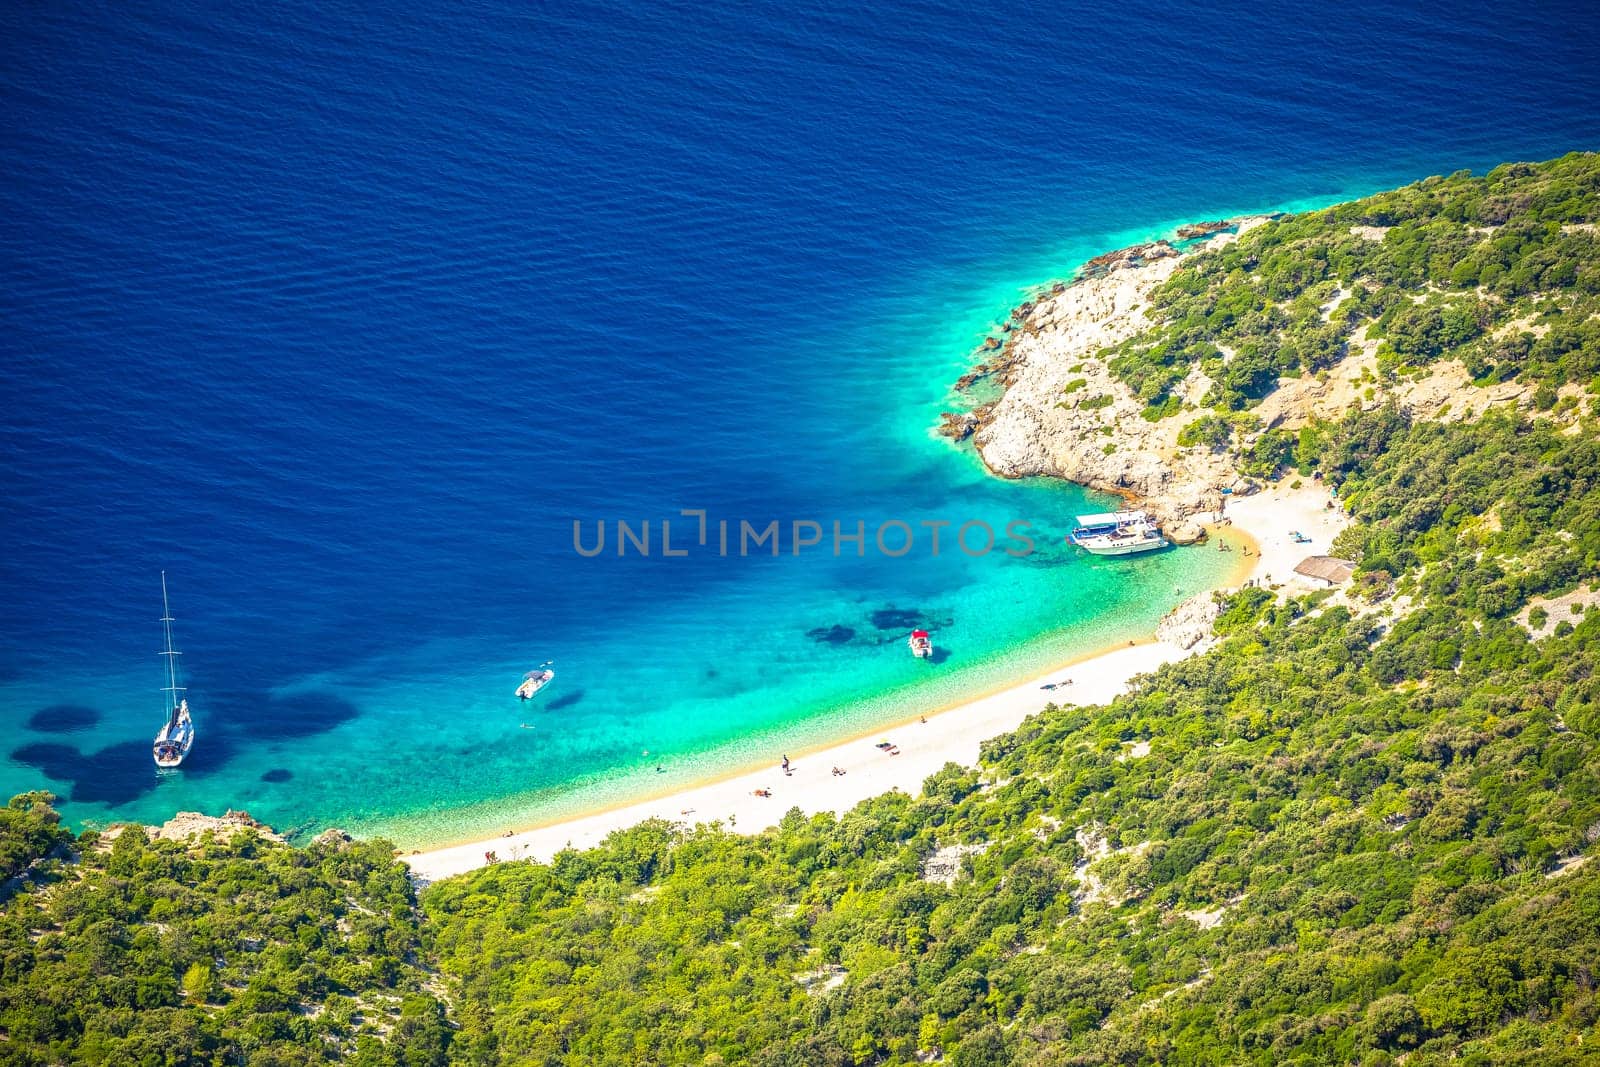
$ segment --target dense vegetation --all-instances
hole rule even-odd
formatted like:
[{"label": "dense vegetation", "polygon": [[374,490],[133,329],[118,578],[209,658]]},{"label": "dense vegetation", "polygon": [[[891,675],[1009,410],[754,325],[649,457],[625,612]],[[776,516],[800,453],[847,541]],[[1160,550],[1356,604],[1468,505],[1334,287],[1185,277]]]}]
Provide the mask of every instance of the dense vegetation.
[{"label": "dense vegetation", "polygon": [[1590,383],[1600,370],[1600,155],[1586,152],[1541,164],[1505,164],[1478,178],[1463,172],[1283,220],[1248,232],[1231,245],[1193,257],[1155,295],[1157,327],[1105,353],[1113,371],[1160,415],[1179,412],[1171,394],[1197,365],[1213,383],[1203,403],[1225,413],[1248,409],[1286,376],[1322,373],[1346,355],[1356,339],[1381,340],[1378,363],[1386,371],[1405,373],[1444,359],[1461,359],[1473,380],[1485,385],[1514,378],[1540,385],[1536,405],[1549,409],[1563,383]]},{"label": "dense vegetation", "polygon": [[[1365,520],[1346,539],[1377,581],[1355,587],[1380,600],[1332,604],[1324,594],[1283,602],[1256,588],[1232,599],[1218,626],[1228,639],[1209,654],[1168,667],[1109,708],[1051,709],[987,746],[981,770],[945,769],[916,798],[885,796],[839,818],[790,816],[780,831],[756,839],[648,825],[548,866],[505,865],[431,888],[424,899],[439,960],[475,1011],[456,1038],[460,1061],[902,1063],[938,1048],[955,1064],[1388,1062],[1407,1052],[1409,1062],[1578,1063],[1600,1034],[1600,870],[1561,865],[1600,838],[1600,624],[1591,613],[1537,644],[1507,613],[1527,595],[1600,573],[1600,449],[1592,438],[1505,416],[1467,427],[1409,426],[1399,413],[1379,410],[1327,429],[1320,460]],[[937,847],[975,844],[953,886],[925,880],[922,864]],[[1149,755],[1128,759],[1134,741],[1149,741]],[[1083,865],[1102,840],[1110,855]]]},{"label": "dense vegetation", "polygon": [[[941,1057],[949,1064],[1582,1064],[1600,1052],[1600,612],[1531,599],[1600,588],[1600,448],[1590,392],[1583,405],[1493,414],[1475,422],[1436,426],[1384,406],[1274,439],[1260,462],[1334,485],[1356,518],[1337,548],[1360,565],[1346,589],[1289,599],[1255,587],[1226,600],[1211,651],[1160,670],[1110,706],[1047,708],[1014,733],[987,743],[980,768],[945,767],[916,798],[891,793],[837,817],[788,815],[780,829],[754,837],[652,822],[546,864],[504,863],[414,893],[385,845],[328,841],[296,850],[248,833],[181,844],[148,841],[139,830],[70,840],[38,793],[0,810],[0,857],[12,878],[0,923],[0,1061],[26,1063],[304,1063],[347,1056],[362,1064],[893,1064]],[[1433,182],[1340,208],[1338,226],[1476,222],[1544,234],[1475,279],[1488,293],[1515,276],[1575,316],[1600,252],[1567,222],[1588,212],[1597,175],[1592,156]],[[1556,326],[1534,339],[1515,370],[1549,384],[1591,383],[1592,325],[1586,320],[1561,326],[1577,343],[1546,350]],[[1329,264],[1272,238],[1322,214],[1253,232],[1234,249],[1282,249],[1272,273],[1322,285]],[[1232,267],[1181,300],[1215,297],[1235,283]],[[1528,608],[1560,621],[1536,639],[1521,620]],[[1219,410],[1195,435],[1220,435],[1241,412]],[[1582,261],[1570,275],[1547,277],[1562,248]],[[1398,257],[1433,278],[1433,253]],[[1387,300],[1381,284],[1361,300],[1374,310]]]},{"label": "dense vegetation", "polygon": [[304,849],[289,848],[246,830],[219,838],[208,832],[194,842],[151,841],[138,826],[102,836],[89,832],[73,843],[79,854],[65,853],[45,793],[16,798],[0,820],[0,852],[25,858],[26,875],[10,885],[0,923],[0,1062],[19,1064],[87,1063],[109,1065],[240,1063],[289,1066],[345,1059],[357,1064],[443,1065],[448,1032],[442,1007],[424,988],[417,915],[411,887],[389,846],[326,838]]}]

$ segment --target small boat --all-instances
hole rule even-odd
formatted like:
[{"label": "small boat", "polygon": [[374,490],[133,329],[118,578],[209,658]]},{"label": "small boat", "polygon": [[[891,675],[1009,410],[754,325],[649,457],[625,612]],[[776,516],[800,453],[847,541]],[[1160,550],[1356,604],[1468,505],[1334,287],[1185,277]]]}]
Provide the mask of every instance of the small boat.
[{"label": "small boat", "polygon": [[1169,543],[1162,535],[1158,526],[1144,511],[1123,511],[1119,512],[1077,516],[1078,527],[1070,534],[1067,540],[1093,554],[1115,556],[1139,553],[1167,547]]},{"label": "small boat", "polygon": [[930,658],[933,653],[933,648],[928,630],[917,629],[912,631],[908,641],[909,646],[913,655],[918,658]]},{"label": "small boat", "polygon": [[516,696],[523,700],[529,700],[553,680],[555,673],[549,666],[549,660],[538,669],[528,672],[516,690]]},{"label": "small boat", "polygon": [[170,614],[164,573],[162,571],[164,644],[162,655],[167,657],[168,685],[162,690],[170,695],[167,720],[153,741],[153,758],[159,769],[174,769],[180,767],[190,750],[195,738],[195,730],[187,700],[183,695],[187,688],[179,685],[176,672],[176,657],[181,654],[173,649],[172,626],[173,619]]}]

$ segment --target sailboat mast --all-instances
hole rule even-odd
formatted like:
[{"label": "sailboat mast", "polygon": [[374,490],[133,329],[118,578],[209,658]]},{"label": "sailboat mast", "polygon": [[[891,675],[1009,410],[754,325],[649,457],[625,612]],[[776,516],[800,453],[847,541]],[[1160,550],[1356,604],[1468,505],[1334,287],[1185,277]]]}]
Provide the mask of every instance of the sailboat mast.
[{"label": "sailboat mast", "polygon": [[176,685],[175,658],[179,654],[173,649],[172,630],[172,619],[170,612],[164,570],[161,574],[163,594],[163,617],[165,648],[162,654],[167,658],[169,685],[164,689],[172,694],[171,701],[175,709],[179,702],[178,693],[183,690]]}]

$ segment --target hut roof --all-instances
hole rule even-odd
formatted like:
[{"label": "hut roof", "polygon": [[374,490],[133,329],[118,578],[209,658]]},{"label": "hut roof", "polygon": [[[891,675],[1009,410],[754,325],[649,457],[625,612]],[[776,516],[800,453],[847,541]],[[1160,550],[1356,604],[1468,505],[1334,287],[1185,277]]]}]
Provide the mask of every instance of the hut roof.
[{"label": "hut roof", "polygon": [[1293,569],[1299,574],[1324,580],[1336,585],[1341,584],[1349,579],[1355,568],[1354,562],[1328,556],[1309,556]]}]

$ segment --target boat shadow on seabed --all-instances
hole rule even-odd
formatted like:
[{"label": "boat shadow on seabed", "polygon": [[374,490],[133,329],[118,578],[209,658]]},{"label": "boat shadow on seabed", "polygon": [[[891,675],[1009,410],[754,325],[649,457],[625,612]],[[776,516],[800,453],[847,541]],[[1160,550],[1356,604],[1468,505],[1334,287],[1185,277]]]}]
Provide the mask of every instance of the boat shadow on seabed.
[{"label": "boat shadow on seabed", "polygon": [[[201,778],[221,772],[244,748],[260,742],[304,740],[359,717],[361,709],[344,698],[324,691],[308,691],[285,696],[235,690],[213,693],[208,699],[205,744],[196,746],[179,770],[161,771],[152,766],[148,739],[128,739],[91,752],[60,741],[36,741],[12,750],[9,758],[35,769],[55,783],[71,783],[64,791],[66,800],[77,803],[102,803],[115,806],[130,803],[154,790],[163,776],[180,775]],[[98,722],[102,718],[97,710],[73,706],[80,720]],[[29,720],[30,727],[47,720],[48,709],[43,709]]]}]

